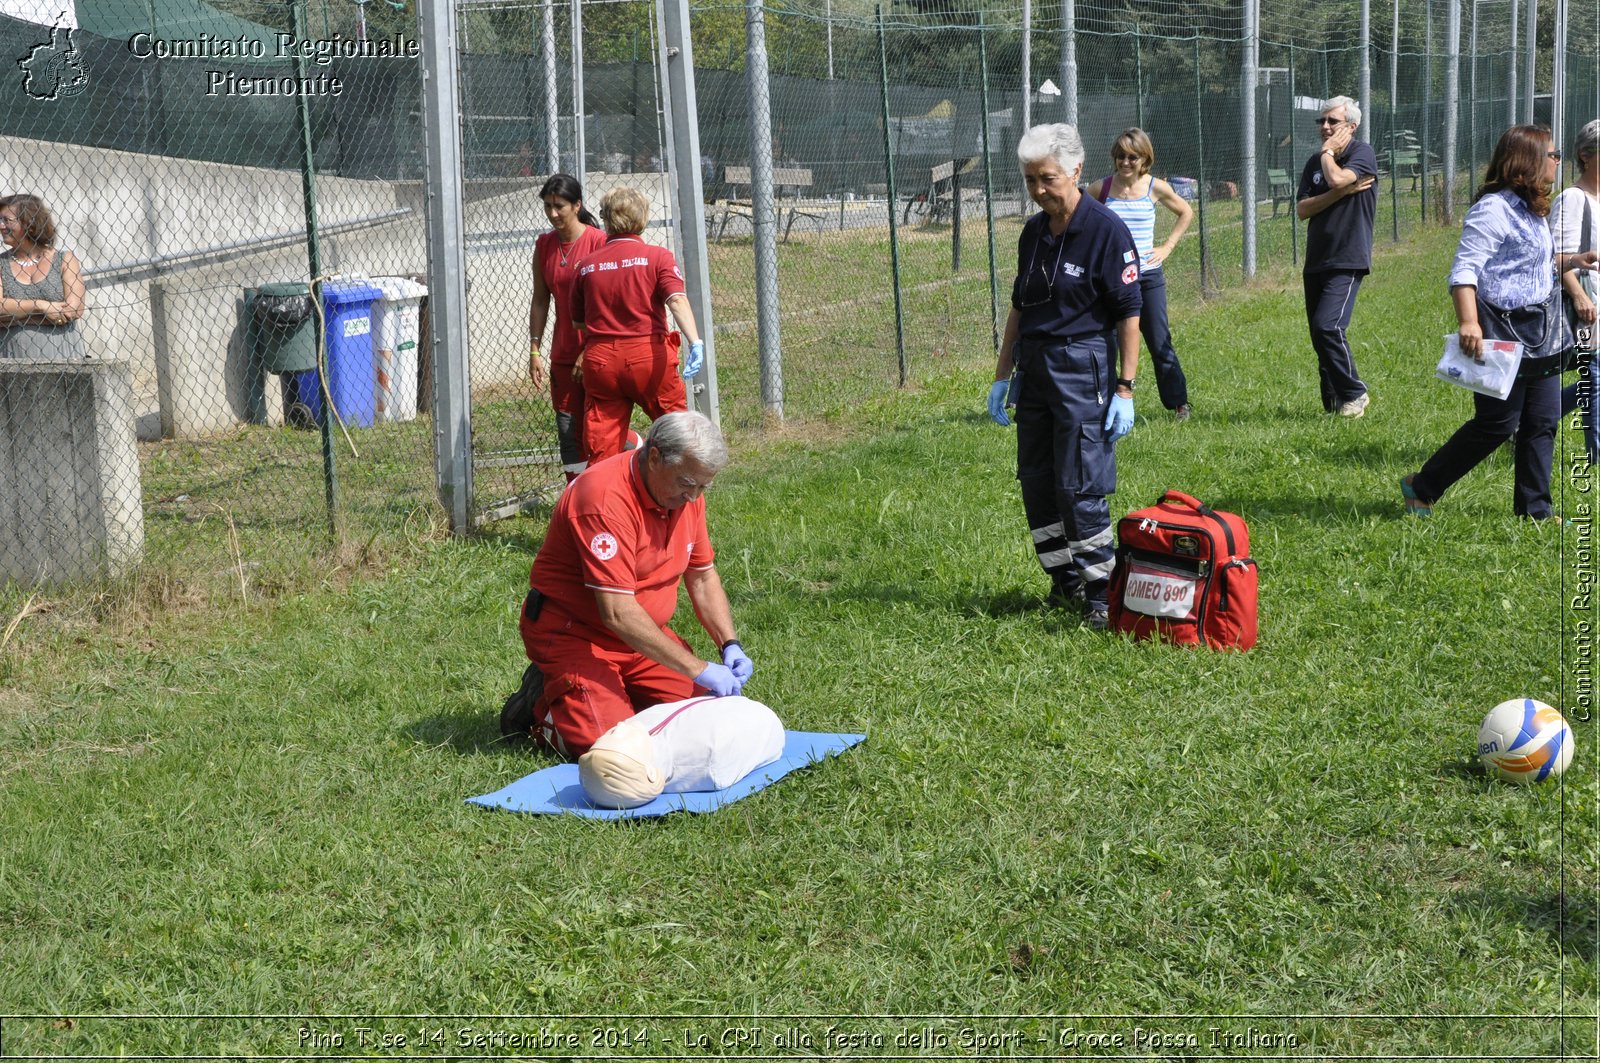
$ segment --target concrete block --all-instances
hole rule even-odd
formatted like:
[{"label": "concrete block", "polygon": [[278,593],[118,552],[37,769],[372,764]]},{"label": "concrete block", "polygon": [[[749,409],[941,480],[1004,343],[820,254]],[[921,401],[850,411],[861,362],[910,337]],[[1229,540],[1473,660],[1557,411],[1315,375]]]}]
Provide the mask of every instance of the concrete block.
[{"label": "concrete block", "polygon": [[136,444],[131,365],[125,362],[53,362],[0,359],[0,579],[28,585],[71,582],[124,573],[139,561],[144,542],[139,461]]}]

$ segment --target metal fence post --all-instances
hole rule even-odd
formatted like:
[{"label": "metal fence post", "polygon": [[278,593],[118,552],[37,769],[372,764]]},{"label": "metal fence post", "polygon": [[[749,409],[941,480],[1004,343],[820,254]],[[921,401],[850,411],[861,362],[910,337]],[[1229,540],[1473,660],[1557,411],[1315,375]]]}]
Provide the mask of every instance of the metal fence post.
[{"label": "metal fence post", "polygon": [[1536,84],[1538,7],[1537,0],[1528,0],[1524,30],[1526,43],[1526,49],[1523,75],[1524,85],[1524,123],[1532,123],[1536,121]]},{"label": "metal fence post", "polygon": [[1446,97],[1443,173],[1443,190],[1440,208],[1446,221],[1453,220],[1455,199],[1454,192],[1457,168],[1459,109],[1459,82],[1461,12],[1459,0],[1445,0],[1448,4],[1446,53],[1447,61],[1445,93]]},{"label": "metal fence post", "polygon": [[1423,71],[1423,98],[1422,135],[1419,165],[1421,176],[1420,217],[1425,225],[1429,220],[1430,186],[1431,172],[1429,163],[1432,146],[1433,30],[1433,0],[1424,0],[1426,10]]},{"label": "metal fence post", "polygon": [[[670,159],[669,168],[678,240],[679,261],[688,289],[688,296],[705,348],[705,362],[698,381],[690,385],[692,405],[712,420],[720,424],[713,313],[701,167],[697,93],[687,0],[662,0],[658,9],[664,130]],[[780,371],[778,412],[781,417],[781,375]]]},{"label": "metal fence post", "polygon": [[1199,286],[1202,299],[1208,296],[1209,237],[1205,206],[1207,186],[1204,145],[1206,123],[1204,119],[1202,74],[1199,36],[1193,40],[1195,80],[1197,160],[1197,218],[1200,244],[1199,263]]},{"label": "metal fence post", "polygon": [[[1020,59],[1022,98],[1021,103],[1022,129],[1024,133],[1032,127],[1031,46],[1031,31],[1032,9],[1031,0],[1022,0],[1022,15],[1021,60]],[[1019,209],[1020,216],[1027,218],[1029,200],[1024,186],[1019,186],[1021,190]]]},{"label": "metal fence post", "polygon": [[470,381],[465,312],[465,235],[459,114],[456,4],[419,4],[419,33],[422,51],[422,104],[425,141],[429,307],[434,357],[434,421],[436,474],[440,497],[453,533],[463,537],[473,528],[473,512]]},{"label": "metal fence post", "polygon": [[1075,19],[1075,0],[1062,0],[1061,57],[1061,86],[1065,115],[1064,121],[1076,127],[1079,120],[1079,107],[1077,83],[1078,77],[1078,67],[1076,54]]},{"label": "metal fence post", "polygon": [[1399,114],[1397,89],[1398,83],[1398,62],[1400,35],[1400,0],[1394,0],[1391,45],[1390,70],[1390,105],[1389,140],[1392,241],[1398,243],[1399,239],[1398,181],[1397,172],[1394,162],[1396,155]]},{"label": "metal fence post", "polygon": [[555,41],[553,0],[541,0],[541,46],[543,69],[544,106],[546,125],[546,169],[552,174],[560,170],[559,110]]},{"label": "metal fence post", "polygon": [[767,414],[782,419],[784,398],[778,299],[778,264],[777,260],[768,56],[765,41],[764,0],[746,0],[747,58],[746,66],[747,88],[750,98],[751,197],[762,402]]},{"label": "metal fence post", "polygon": [[890,234],[892,278],[895,310],[896,346],[900,387],[906,386],[908,371],[905,344],[903,298],[902,293],[898,228],[896,217],[897,191],[894,160],[894,146],[892,138],[887,67],[886,34],[881,3],[877,9],[877,22],[880,59],[880,75],[884,144],[888,193],[888,215]]},{"label": "metal fence post", "polygon": [[[304,93],[296,95],[298,145],[301,157],[302,181],[311,299],[321,301],[321,269],[317,214],[314,153],[307,98]],[[330,536],[338,537],[337,475],[332,423],[335,415],[330,402],[325,402],[320,422],[321,446],[324,471],[325,503]],[[322,367],[319,371],[322,384],[327,387],[331,370],[326,361],[327,340],[321,314],[315,316],[317,349]],[[291,0],[291,29],[297,40],[306,40],[304,0]],[[297,47],[293,60],[296,80],[303,83],[305,76],[304,52]]]},{"label": "metal fence post", "polygon": [[[1295,49],[1292,41],[1288,47],[1288,91],[1291,117],[1289,139],[1289,156],[1292,164],[1298,157],[1295,146],[1295,132],[1298,124],[1294,119],[1294,106],[1296,82],[1295,63]],[[1291,196],[1289,219],[1291,228],[1291,264],[1298,266],[1298,233],[1299,221],[1297,213],[1297,205]],[[1287,171],[1293,180],[1297,180],[1292,167]],[[1274,210],[1276,213],[1276,201],[1274,201]],[[1298,196],[1298,186],[1294,192]]]},{"label": "metal fence post", "polygon": [[1257,154],[1256,84],[1258,79],[1259,0],[1242,0],[1244,5],[1245,31],[1241,75],[1241,173],[1240,196],[1242,224],[1242,267],[1245,278],[1253,278],[1256,272],[1257,231],[1255,202]]},{"label": "metal fence post", "polygon": [[[1370,127],[1374,111],[1371,93],[1371,0],[1361,0],[1360,13],[1360,37],[1359,46],[1361,51],[1358,95],[1360,105],[1363,109],[1366,119],[1358,129],[1358,134],[1361,140],[1370,144],[1371,138]],[[1293,95],[1291,91],[1291,115],[1293,112]]]},{"label": "metal fence post", "polygon": [[[1519,8],[1519,0],[1510,0],[1510,17],[1508,59],[1508,106],[1507,125],[1515,125],[1518,121],[1518,99],[1520,83],[1518,68],[1518,52],[1517,47]],[[1399,0],[1395,0],[1398,12]],[[1398,24],[1398,13],[1395,18]]]},{"label": "metal fence post", "polygon": [[585,97],[583,77],[583,41],[582,0],[571,0],[571,69],[572,101],[574,120],[573,140],[575,161],[574,174],[582,184],[586,180],[586,132],[584,127]]},{"label": "metal fence post", "polygon": [[989,95],[988,90],[989,72],[987,52],[987,34],[981,10],[978,15],[978,25],[981,81],[980,88],[982,115],[982,144],[984,159],[984,183],[988,253],[992,343],[995,353],[999,354],[1000,340],[998,279],[992,158]]}]

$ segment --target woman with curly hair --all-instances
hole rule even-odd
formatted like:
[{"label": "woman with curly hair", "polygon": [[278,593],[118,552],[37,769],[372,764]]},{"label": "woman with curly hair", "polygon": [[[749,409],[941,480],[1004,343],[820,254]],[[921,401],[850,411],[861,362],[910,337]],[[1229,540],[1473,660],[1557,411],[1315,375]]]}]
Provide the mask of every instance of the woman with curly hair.
[{"label": "woman with curly hair", "polygon": [[76,322],[85,312],[85,287],[77,257],[70,251],[56,247],[57,230],[48,207],[38,197],[27,194],[0,196],[0,238],[7,249],[0,257],[0,358],[44,360],[79,359],[87,356]]},{"label": "woman with curly hair", "polygon": [[1523,359],[1512,388],[1505,400],[1474,394],[1475,412],[1417,472],[1401,478],[1401,489],[1408,514],[1426,517],[1448,488],[1515,435],[1513,513],[1534,520],[1560,520],[1553,510],[1550,488],[1554,442],[1559,419],[1561,352],[1551,350],[1562,310],[1554,295],[1558,272],[1595,265],[1596,252],[1555,254],[1547,219],[1560,158],[1548,127],[1521,124],[1505,131],[1492,153],[1485,178],[1466,217],[1449,278],[1463,354],[1478,358],[1485,338],[1523,342]]}]

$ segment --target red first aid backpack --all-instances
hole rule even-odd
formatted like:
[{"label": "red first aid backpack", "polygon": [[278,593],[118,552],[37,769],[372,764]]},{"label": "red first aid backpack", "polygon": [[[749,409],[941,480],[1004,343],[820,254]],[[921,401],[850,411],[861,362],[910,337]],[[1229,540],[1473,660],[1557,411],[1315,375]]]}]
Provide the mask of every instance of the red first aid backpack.
[{"label": "red first aid backpack", "polygon": [[1213,511],[1194,497],[1169,489],[1155,505],[1129,513],[1119,521],[1116,564],[1109,595],[1109,627],[1141,639],[1157,638],[1179,645],[1205,645],[1221,649],[1250,649],[1257,639],[1257,565],[1249,555],[1249,531],[1243,519],[1232,513]]}]

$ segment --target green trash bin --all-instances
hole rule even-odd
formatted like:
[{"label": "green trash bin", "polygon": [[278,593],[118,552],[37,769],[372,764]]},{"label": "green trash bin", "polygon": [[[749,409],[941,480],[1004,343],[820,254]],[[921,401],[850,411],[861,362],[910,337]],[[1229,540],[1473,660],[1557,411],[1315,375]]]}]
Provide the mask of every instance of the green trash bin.
[{"label": "green trash bin", "polygon": [[282,282],[246,289],[247,413],[250,422],[266,423],[265,378],[268,373],[286,376],[317,369],[317,354],[312,306],[305,283]]}]

